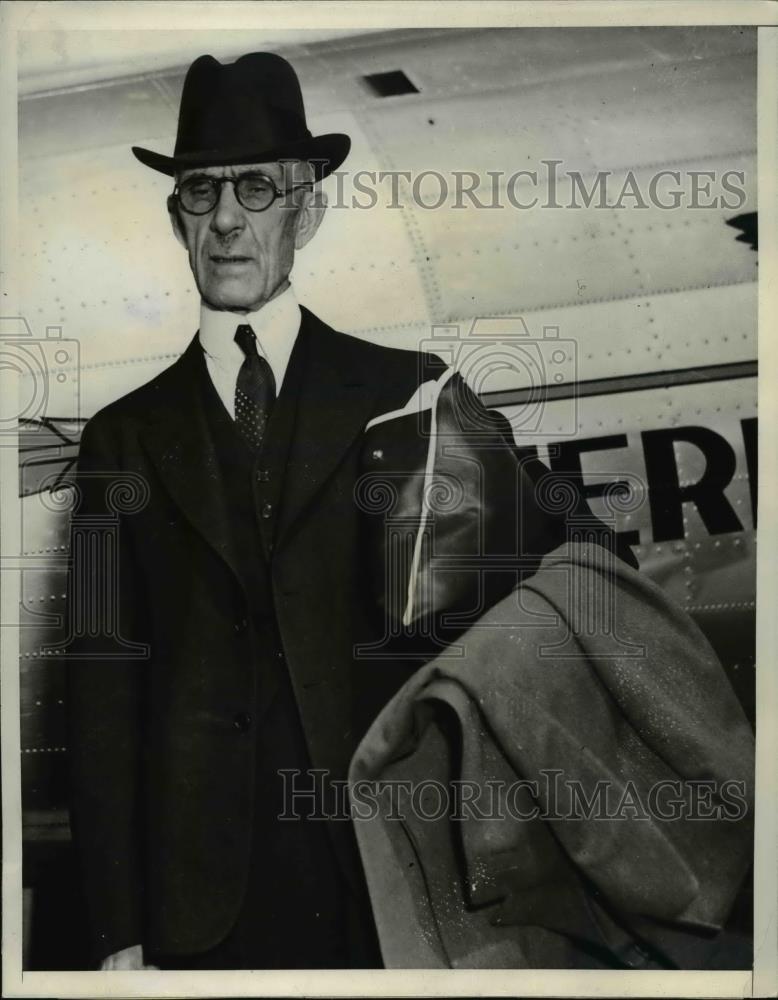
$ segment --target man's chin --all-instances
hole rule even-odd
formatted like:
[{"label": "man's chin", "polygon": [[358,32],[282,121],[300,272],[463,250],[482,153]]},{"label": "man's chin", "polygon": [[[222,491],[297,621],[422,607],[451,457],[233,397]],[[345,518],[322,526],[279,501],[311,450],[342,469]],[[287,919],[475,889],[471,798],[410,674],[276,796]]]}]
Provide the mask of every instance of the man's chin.
[{"label": "man's chin", "polygon": [[258,289],[247,289],[236,282],[220,282],[217,287],[210,286],[206,289],[200,289],[202,300],[212,309],[219,311],[228,311],[247,312],[257,310],[264,302],[264,297]]}]

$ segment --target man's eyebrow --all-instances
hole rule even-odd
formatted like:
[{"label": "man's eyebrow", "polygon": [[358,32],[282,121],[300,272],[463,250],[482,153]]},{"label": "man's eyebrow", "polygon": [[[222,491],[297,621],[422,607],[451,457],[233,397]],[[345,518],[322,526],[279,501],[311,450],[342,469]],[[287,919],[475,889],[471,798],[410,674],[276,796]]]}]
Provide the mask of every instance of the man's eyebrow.
[{"label": "man's eyebrow", "polygon": [[275,182],[277,180],[268,171],[257,168],[250,168],[241,171],[236,174],[238,178],[246,176],[259,176]]},{"label": "man's eyebrow", "polygon": [[202,172],[193,172],[177,178],[178,183],[182,183],[190,180],[207,179],[214,179],[213,176]]}]

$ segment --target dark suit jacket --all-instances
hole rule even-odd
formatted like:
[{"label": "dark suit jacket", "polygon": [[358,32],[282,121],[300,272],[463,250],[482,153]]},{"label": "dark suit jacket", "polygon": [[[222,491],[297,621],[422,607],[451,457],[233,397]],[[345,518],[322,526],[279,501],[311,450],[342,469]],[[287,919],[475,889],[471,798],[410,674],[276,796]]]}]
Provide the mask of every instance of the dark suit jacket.
[{"label": "dark suit jacket", "polygon": [[[239,542],[230,531],[230,511],[223,492],[198,390],[198,367],[205,363],[196,337],[179,360],[150,382],[102,410],[87,423],[82,436],[77,482],[80,492],[72,544],[71,621],[82,623],[68,650],[72,827],[82,865],[98,958],[138,942],[162,953],[193,953],[214,946],[230,928],[240,907],[249,858],[253,799],[253,729],[244,723],[255,703],[250,598],[241,583]],[[420,382],[440,373],[441,363],[413,352],[384,348],[338,333],[303,308],[301,329],[289,367],[304,363],[296,409],[282,391],[275,408],[289,421],[290,446],[277,517],[261,522],[280,640],[277,652],[288,668],[313,766],[345,780],[352,754],[371,720],[414,669],[408,663],[354,658],[354,644],[381,638],[360,552],[360,517],[354,498],[362,430],[371,417],[403,406]],[[362,879],[348,823],[331,823],[336,852],[354,886]],[[94,638],[83,624],[90,614],[102,629],[115,620],[120,636]],[[93,541],[107,526],[108,552],[96,556]],[[99,598],[92,612],[83,609],[90,594]]]},{"label": "dark suit jacket", "polygon": [[[83,869],[98,958],[139,941],[166,953],[196,952],[216,944],[232,924],[241,901],[249,857],[254,743],[242,723],[254,705],[249,598],[238,579],[239,559],[197,388],[201,349],[196,337],[179,360],[149,383],[103,409],[87,423],[82,436],[77,482],[81,495],[73,525],[114,523],[117,529],[116,573],[104,560],[90,564],[89,546],[74,538],[70,620],[84,615],[85,592],[96,584],[101,594],[112,579],[121,640],[134,648],[78,636],[68,648],[72,826]],[[353,498],[360,433],[370,417],[402,406],[425,375],[420,354],[375,345],[335,332],[305,309],[295,352],[305,349],[307,355],[277,522],[265,536],[278,627],[313,766],[345,779],[350,757],[370,718],[408,674],[388,663],[354,663],[353,643],[373,636],[358,554],[359,521]],[[343,865],[358,879],[341,824],[333,824]],[[104,628],[109,596],[93,615]]]}]

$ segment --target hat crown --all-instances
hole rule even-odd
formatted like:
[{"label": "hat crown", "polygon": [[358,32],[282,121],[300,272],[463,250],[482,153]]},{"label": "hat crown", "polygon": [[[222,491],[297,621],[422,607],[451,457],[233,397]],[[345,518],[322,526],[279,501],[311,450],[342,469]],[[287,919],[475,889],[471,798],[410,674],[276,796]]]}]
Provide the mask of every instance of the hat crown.
[{"label": "hat crown", "polygon": [[210,55],[201,56],[190,66],[185,79],[181,99],[175,156],[212,153],[225,149],[252,147],[270,150],[284,143],[310,137],[306,122],[303,98],[296,72],[286,60],[272,53],[254,53],[243,56],[233,63],[223,64]]}]

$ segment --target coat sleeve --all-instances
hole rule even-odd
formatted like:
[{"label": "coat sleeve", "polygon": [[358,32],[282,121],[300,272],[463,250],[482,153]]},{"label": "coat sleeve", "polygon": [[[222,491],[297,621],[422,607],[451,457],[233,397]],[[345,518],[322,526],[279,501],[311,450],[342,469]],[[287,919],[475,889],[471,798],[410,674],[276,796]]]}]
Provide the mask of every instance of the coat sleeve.
[{"label": "coat sleeve", "polygon": [[109,954],[143,941],[139,797],[142,742],[142,683],[148,668],[148,645],[144,640],[143,588],[134,561],[127,514],[144,494],[143,481],[121,469],[119,449],[111,440],[110,425],[99,416],[88,423],[82,436],[76,479],[76,499],[71,519],[68,594],[69,633],[65,651],[67,676],[71,829],[85,892],[94,956],[98,963]]}]

